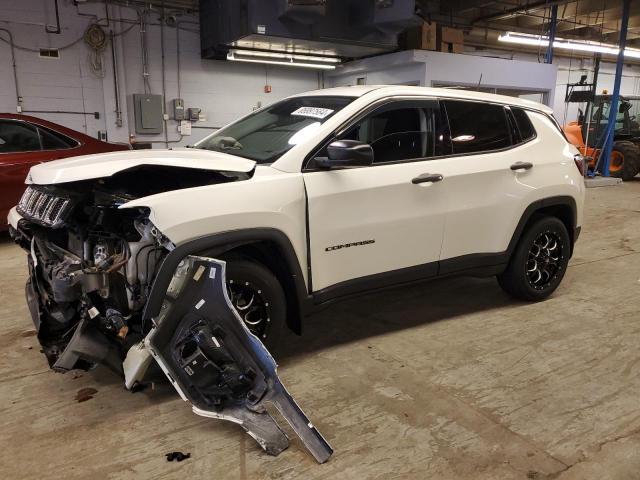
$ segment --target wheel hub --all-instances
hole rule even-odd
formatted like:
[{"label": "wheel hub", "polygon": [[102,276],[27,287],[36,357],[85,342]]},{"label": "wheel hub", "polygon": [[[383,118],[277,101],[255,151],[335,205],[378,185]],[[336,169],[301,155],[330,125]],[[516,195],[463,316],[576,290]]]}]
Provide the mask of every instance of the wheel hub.
[{"label": "wheel hub", "polygon": [[228,294],[232,304],[239,315],[247,327],[251,332],[262,340],[267,338],[268,331],[267,326],[270,321],[270,310],[269,303],[264,299],[262,290],[249,282],[236,282],[229,280],[227,287]]},{"label": "wheel hub", "polygon": [[546,231],[540,234],[534,241],[529,251],[526,266],[527,277],[530,285],[537,290],[541,290],[547,287],[557,275],[561,268],[561,261],[563,257],[562,244],[560,237],[553,232]]}]

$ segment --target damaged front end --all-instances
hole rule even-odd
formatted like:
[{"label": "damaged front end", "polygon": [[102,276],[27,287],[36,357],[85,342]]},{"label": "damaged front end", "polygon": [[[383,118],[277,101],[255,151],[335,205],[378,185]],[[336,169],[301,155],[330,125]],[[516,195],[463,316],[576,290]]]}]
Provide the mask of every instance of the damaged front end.
[{"label": "damaged front end", "polygon": [[101,362],[122,375],[122,360],[130,347],[143,339],[147,331],[141,316],[160,264],[174,245],[149,221],[149,209],[142,207],[125,208],[127,203],[142,197],[172,190],[244,180],[252,173],[211,171],[154,165],[138,165],[107,177],[46,185],[29,184],[15,211],[20,218],[10,230],[12,237],[28,253],[29,279],[26,288],[27,300],[40,343],[51,367],[58,371],[66,371],[76,368],[89,369]]},{"label": "damaged front end", "polygon": [[[260,340],[250,332],[229,301],[223,261],[200,257],[185,257],[174,272],[170,271],[157,283],[166,256],[176,247],[150,221],[148,208],[120,208],[135,198],[177,188],[242,180],[249,176],[242,172],[202,172],[179,175],[154,167],[153,171],[125,171],[108,178],[51,185],[29,185],[16,210],[20,218],[10,230],[12,237],[28,254],[29,279],[26,286],[26,297],[39,342],[51,368],[59,372],[81,369],[88,370],[102,363],[123,377],[128,390],[166,376],[183,398],[191,403],[195,414],[239,423],[269,454],[276,455],[288,447],[288,438],[264,407],[270,403],[283,415],[318,462],[325,462],[333,451],[293,400],[278,378],[275,362]],[[159,311],[147,313],[151,297],[158,299]],[[148,182],[139,183],[141,174]]]},{"label": "damaged front end", "polygon": [[231,421],[241,425],[261,446],[269,454],[276,455],[288,447],[288,439],[275,420],[267,411],[266,405],[270,403],[280,412],[318,462],[323,463],[332,455],[332,449],[299,407],[279,380],[275,361],[259,339],[251,333],[229,301],[225,279],[225,263],[214,259],[190,256],[180,263],[171,280],[158,316],[152,319],[153,326],[145,341],[146,346],[183,399],[192,403],[194,413],[207,417]]},{"label": "damaged front end", "polygon": [[[16,242],[28,252],[29,279],[26,285],[26,297],[38,338],[51,368],[60,372],[76,369],[89,370],[100,362],[121,375],[123,354],[133,344],[141,340],[145,334],[141,315],[159,264],[173,245],[150,224],[146,209],[119,210],[116,197],[109,205],[103,197],[99,205],[82,202],[82,194],[55,188],[33,186],[28,188],[18,208],[18,213],[30,217],[11,232]],[[48,223],[50,216],[45,212],[67,193],[70,207],[63,215],[55,214],[60,226]]]}]

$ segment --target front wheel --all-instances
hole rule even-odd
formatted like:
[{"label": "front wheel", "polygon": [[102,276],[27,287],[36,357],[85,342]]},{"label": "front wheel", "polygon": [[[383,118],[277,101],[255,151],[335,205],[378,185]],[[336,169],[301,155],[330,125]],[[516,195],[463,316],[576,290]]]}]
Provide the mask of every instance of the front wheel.
[{"label": "front wheel", "polygon": [[535,221],[523,234],[511,258],[506,270],[497,277],[500,285],[508,294],[515,298],[530,301],[538,301],[546,298],[553,293],[560,283],[566,271],[570,256],[570,237],[564,224],[558,219],[554,217],[542,217]]},{"label": "front wheel", "polygon": [[272,272],[259,262],[249,260],[232,258],[227,261],[226,270],[227,289],[230,300],[240,317],[251,332],[258,337],[272,354],[277,350],[286,324],[286,298],[281,284]]}]

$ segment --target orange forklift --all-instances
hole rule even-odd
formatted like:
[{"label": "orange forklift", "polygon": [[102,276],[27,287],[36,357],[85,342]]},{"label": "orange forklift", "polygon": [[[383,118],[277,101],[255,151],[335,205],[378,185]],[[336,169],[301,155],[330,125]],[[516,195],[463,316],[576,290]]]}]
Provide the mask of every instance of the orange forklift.
[{"label": "orange forklift", "polygon": [[[565,134],[570,142],[578,148],[580,152],[587,160],[590,173],[594,174],[602,168],[603,163],[600,158],[601,148],[603,144],[608,122],[612,96],[605,92],[601,95],[593,95],[593,84],[585,84],[586,75],[579,82],[568,86],[567,91],[566,101],[586,103],[585,112],[579,110],[578,120],[568,123],[564,128]],[[610,175],[625,180],[630,180],[640,172],[640,126],[636,118],[636,111],[640,106],[640,96],[620,96],[616,120],[614,141],[609,164]],[[568,87],[589,87],[589,90],[576,90]]]}]

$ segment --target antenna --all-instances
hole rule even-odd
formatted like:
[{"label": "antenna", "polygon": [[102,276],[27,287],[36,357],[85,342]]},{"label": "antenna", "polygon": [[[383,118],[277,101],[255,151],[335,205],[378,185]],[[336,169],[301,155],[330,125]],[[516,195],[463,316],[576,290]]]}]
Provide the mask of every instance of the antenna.
[{"label": "antenna", "polygon": [[483,75],[481,72],[481,74],[476,88],[479,88],[480,87]]}]

